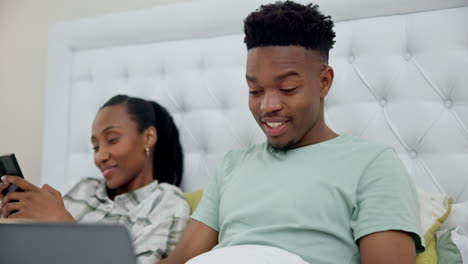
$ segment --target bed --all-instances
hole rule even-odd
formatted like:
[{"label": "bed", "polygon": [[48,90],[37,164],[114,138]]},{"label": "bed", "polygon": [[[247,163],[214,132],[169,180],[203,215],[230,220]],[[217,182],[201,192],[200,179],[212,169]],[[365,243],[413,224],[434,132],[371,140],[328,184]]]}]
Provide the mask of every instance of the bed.
[{"label": "bed", "polygon": [[[99,106],[112,96],[120,93],[152,99],[166,106],[178,124],[185,153],[185,172],[182,189],[188,192],[203,188],[212,172],[227,150],[263,141],[265,137],[251,116],[247,106],[248,89],[245,80],[246,47],[243,43],[242,23],[247,14],[266,1],[255,0],[209,1],[204,0],[176,4],[61,23],[51,28],[49,33],[48,62],[42,180],[62,190],[68,184],[82,177],[100,177],[99,171],[94,167],[90,136],[91,124]],[[330,55],[330,64],[335,70],[335,80],[326,102],[326,123],[338,133],[350,133],[369,140],[393,146],[421,190],[446,194],[454,198],[453,209],[458,208],[456,223],[463,223],[468,230],[468,126],[468,0],[448,0],[444,1],[362,0],[356,1],[318,0],[321,10],[333,18],[337,35],[336,44]]]}]

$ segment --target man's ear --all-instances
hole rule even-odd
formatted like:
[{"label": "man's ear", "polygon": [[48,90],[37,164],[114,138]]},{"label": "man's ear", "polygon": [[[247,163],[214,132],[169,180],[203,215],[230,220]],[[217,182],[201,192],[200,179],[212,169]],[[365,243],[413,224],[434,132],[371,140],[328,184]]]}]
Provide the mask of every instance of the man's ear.
[{"label": "man's ear", "polygon": [[330,89],[333,82],[334,76],[334,72],[332,67],[328,66],[326,66],[326,68],[322,70],[321,74],[320,75],[320,85],[321,89],[320,94],[321,98],[324,98],[328,93]]},{"label": "man's ear", "polygon": [[149,126],[151,127],[146,128],[143,133],[144,139],[144,144],[145,148],[150,148],[150,149],[154,148],[154,147],[157,142],[158,137],[157,136],[157,131],[155,127],[153,126]]}]

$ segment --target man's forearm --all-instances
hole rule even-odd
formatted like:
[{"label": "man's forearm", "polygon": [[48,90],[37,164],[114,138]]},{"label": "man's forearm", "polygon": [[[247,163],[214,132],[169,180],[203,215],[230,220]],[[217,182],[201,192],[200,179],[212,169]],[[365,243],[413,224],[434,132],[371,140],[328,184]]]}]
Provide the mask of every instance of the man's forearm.
[{"label": "man's forearm", "polygon": [[158,264],[183,264],[195,257],[206,252],[211,250],[218,242],[218,232],[210,227],[200,222],[195,220],[191,220],[183,234],[182,238],[178,244],[175,249],[169,256],[169,257],[157,263]]}]

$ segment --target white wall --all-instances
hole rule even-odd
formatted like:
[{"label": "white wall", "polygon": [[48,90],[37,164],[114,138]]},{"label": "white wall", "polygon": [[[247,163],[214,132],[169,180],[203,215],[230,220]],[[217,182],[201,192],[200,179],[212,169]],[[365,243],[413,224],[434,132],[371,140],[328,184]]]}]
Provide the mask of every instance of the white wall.
[{"label": "white wall", "polygon": [[47,41],[47,33],[50,25],[63,21],[79,19],[85,17],[157,6],[165,4],[188,1],[188,0],[42,0],[0,0],[0,154],[15,153],[23,170],[24,176],[35,184],[39,183],[39,177],[41,169],[41,162],[43,127],[43,119],[46,78]]}]

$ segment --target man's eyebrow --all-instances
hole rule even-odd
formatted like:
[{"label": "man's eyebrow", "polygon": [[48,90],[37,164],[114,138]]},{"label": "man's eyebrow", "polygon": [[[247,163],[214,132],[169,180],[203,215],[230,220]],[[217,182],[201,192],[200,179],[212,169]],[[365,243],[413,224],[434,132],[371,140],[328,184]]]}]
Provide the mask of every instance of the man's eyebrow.
[{"label": "man's eyebrow", "polygon": [[276,81],[279,81],[291,76],[300,76],[300,74],[298,72],[294,71],[289,71],[285,73],[277,76],[273,79]]},{"label": "man's eyebrow", "polygon": [[[275,83],[276,81],[280,81],[288,77],[293,76],[300,76],[300,74],[298,72],[294,71],[289,71],[285,73],[277,76],[274,79]],[[256,78],[250,76],[246,74],[246,77],[247,81],[255,83],[257,81]]]}]

